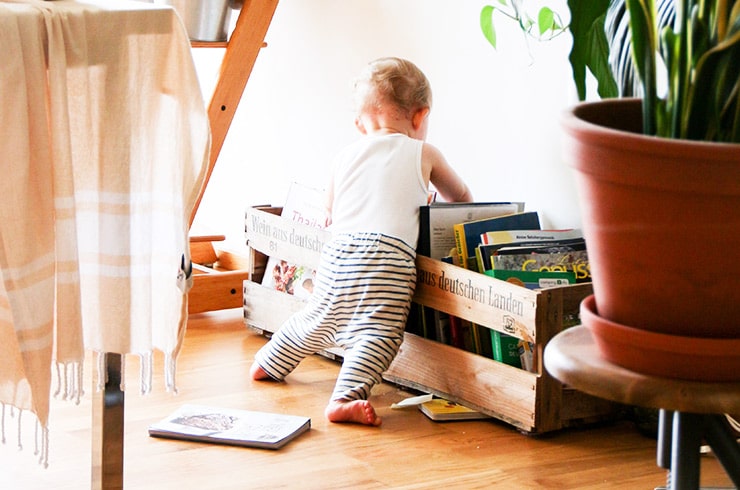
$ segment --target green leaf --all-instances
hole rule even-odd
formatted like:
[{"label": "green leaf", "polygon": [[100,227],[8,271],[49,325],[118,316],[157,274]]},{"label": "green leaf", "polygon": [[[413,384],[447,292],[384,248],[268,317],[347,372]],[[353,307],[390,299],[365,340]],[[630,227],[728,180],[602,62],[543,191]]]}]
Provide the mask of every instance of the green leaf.
[{"label": "green leaf", "polygon": [[656,64],[657,44],[656,13],[655,0],[625,0],[630,17],[630,27],[632,35],[632,41],[633,59],[643,87],[643,125],[645,134],[654,135],[658,132],[656,119],[657,109]]},{"label": "green leaf", "polygon": [[495,49],[497,46],[497,40],[495,28],[493,22],[493,15],[496,8],[492,6],[488,5],[482,8],[480,15],[480,27],[484,36]]},{"label": "green leaf", "polygon": [[[667,75],[668,94],[676,94],[680,92],[681,78],[682,74],[679,68],[680,50],[680,37],[676,35],[671,28],[665,27],[661,33],[661,48]],[[680,133],[680,115],[676,113],[676,100],[670,96],[666,98],[665,106],[666,112],[665,117],[660,113],[656,119],[658,128],[663,128],[658,132],[663,136],[667,136]]]},{"label": "green leaf", "polygon": [[573,37],[573,43],[569,57],[578,94],[579,100],[586,100],[586,66],[592,72],[597,81],[601,97],[613,97],[618,95],[617,87],[611,70],[608,63],[609,47],[604,30],[605,14],[609,6],[610,0],[568,0],[568,4],[571,14],[570,30]]},{"label": "green leaf", "polygon": [[615,80],[608,60],[610,48],[604,29],[604,19],[600,17],[592,26],[590,33],[591,44],[587,52],[588,57],[587,66],[598,81],[597,92],[601,98],[609,98],[618,96],[618,88]]},{"label": "green leaf", "polygon": [[686,127],[680,136],[691,139],[740,142],[737,138],[738,129],[733,127],[737,117],[737,107],[740,89],[740,32],[736,32],[728,38],[724,40],[702,57],[696,67],[695,83],[689,95],[690,99],[684,119]]},{"label": "green leaf", "polygon": [[554,14],[552,10],[548,7],[544,7],[539,10],[538,17],[539,34],[542,35],[547,32],[553,30],[554,26]]}]

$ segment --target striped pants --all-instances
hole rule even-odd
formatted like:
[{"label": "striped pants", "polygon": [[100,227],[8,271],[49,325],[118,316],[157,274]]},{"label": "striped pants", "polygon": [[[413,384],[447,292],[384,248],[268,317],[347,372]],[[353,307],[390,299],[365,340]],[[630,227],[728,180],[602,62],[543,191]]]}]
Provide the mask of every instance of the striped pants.
[{"label": "striped pants", "polygon": [[340,235],[331,240],[323,249],[313,294],[306,307],[289,318],[255,356],[255,362],[273,379],[282,380],[306,357],[329,347],[338,346],[344,349],[344,358],[331,400],[350,400],[367,399],[373,386],[381,381],[381,375],[389,366],[399,350],[416,282],[415,251],[401,240],[375,233],[354,233]]}]

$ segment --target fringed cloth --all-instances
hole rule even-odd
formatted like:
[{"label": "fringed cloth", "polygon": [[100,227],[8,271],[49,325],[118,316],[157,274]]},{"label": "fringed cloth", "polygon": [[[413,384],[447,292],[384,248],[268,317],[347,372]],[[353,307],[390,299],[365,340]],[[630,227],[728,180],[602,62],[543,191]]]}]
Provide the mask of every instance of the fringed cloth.
[{"label": "fringed cloth", "polygon": [[85,349],[100,353],[139,354],[144,361],[142,391],[150,390],[152,349],[164,352],[167,390],[175,389],[175,362],[185,328],[190,257],[188,243],[189,219],[205,176],[210,140],[208,120],[186,32],[172,9],[139,2],[94,0],[72,1],[11,0],[0,3],[0,45],[3,49],[0,71],[0,152],[3,170],[0,186],[0,396],[4,440],[6,411],[31,411],[39,421],[42,463],[48,459],[48,416],[53,362],[57,362],[61,396],[79,401]]}]

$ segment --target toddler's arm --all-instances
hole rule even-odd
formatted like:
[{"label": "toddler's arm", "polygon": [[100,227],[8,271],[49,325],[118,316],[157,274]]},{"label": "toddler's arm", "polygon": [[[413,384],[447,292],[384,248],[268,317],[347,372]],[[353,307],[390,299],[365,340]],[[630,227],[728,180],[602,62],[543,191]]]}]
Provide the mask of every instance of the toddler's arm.
[{"label": "toddler's arm", "polygon": [[440,151],[435,147],[425,142],[422,149],[422,171],[427,184],[431,183],[445,202],[473,202],[473,197],[467,185],[446,160]]}]

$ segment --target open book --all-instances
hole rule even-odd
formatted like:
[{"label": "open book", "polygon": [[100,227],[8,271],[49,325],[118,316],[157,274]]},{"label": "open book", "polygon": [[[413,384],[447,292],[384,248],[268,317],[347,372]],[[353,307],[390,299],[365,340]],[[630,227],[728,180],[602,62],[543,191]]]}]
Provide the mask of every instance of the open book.
[{"label": "open book", "polygon": [[301,416],[280,414],[185,404],[163,420],[149,426],[149,436],[157,437],[271,449],[279,449],[298,436],[310,429],[310,418]]}]

